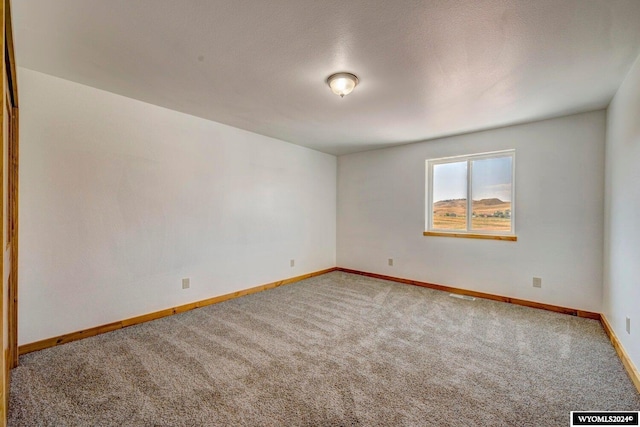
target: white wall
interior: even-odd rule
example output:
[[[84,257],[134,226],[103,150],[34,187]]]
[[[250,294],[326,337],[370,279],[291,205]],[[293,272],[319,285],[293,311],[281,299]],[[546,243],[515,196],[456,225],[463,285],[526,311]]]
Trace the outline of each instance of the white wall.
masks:
[[[19,340],[22,344],[278,280],[335,266],[336,157],[148,104],[22,68],[19,74],[21,106]],[[191,289],[181,290],[182,277],[191,277]],[[292,257],[297,262],[293,269],[288,264]]]
[[[337,266],[440,284],[597,312],[601,311],[603,238],[605,111],[599,111],[556,119],[338,157],[338,231]],[[424,227],[425,159],[516,148],[516,242],[423,236]],[[532,288],[533,276],[542,277],[542,288]],[[388,258],[395,258],[394,267],[387,266]]]
[[[636,366],[640,368],[640,122],[640,57],[638,58],[607,110],[606,167],[606,184],[604,276],[603,311],[619,339]],[[625,325],[627,316],[631,317],[631,333],[627,334]]]

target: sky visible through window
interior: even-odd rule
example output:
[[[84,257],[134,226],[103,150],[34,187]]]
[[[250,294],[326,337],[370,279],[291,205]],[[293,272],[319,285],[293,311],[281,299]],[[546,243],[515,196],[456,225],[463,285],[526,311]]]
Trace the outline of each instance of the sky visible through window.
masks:
[[[472,188],[474,200],[497,198],[505,202],[510,202],[512,194],[512,157],[498,157],[494,158],[473,160]],[[433,201],[436,202],[445,200],[466,199],[467,195],[467,161],[434,165],[433,176],[434,183],[433,190]]]

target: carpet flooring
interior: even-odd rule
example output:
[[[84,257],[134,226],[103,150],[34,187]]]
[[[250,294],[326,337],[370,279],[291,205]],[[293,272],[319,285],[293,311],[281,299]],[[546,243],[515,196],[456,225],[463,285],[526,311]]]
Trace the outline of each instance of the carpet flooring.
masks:
[[[467,301],[449,297],[447,293],[339,272],[333,272],[301,282],[22,356],[19,367],[12,371],[9,426],[543,426],[568,426],[570,410],[640,410],[640,398],[598,321],[486,300]]]

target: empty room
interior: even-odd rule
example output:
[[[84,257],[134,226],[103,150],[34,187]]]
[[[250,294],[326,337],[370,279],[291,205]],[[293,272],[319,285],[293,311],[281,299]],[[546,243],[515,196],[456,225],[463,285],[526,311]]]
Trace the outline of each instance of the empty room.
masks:
[[[0,426],[517,426],[640,425],[640,0],[396,0],[270,0],[2,0],[4,57],[2,199],[2,350]]]

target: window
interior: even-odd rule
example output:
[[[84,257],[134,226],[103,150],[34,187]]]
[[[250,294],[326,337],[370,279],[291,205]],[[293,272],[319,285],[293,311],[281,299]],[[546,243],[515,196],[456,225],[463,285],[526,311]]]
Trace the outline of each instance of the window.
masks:
[[[483,238],[506,240],[516,240],[514,233],[514,180],[515,150],[426,160],[426,228],[425,235]]]

